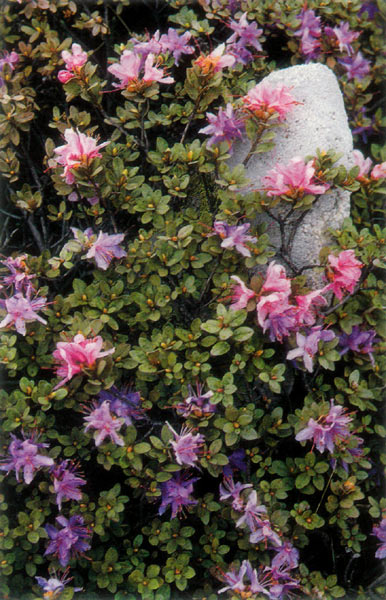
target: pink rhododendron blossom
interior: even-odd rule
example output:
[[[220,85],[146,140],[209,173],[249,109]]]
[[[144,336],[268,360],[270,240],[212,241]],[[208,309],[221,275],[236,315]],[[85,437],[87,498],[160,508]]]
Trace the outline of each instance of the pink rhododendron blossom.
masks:
[[[365,159],[361,151],[357,150],[353,150],[352,154],[354,161],[355,166],[359,167],[359,172],[356,178],[359,180],[367,176],[371,168],[372,164],[372,160],[369,158]]]
[[[343,250],[337,257],[331,253],[328,257],[327,277],[330,282],[328,286],[328,289],[332,290],[339,300],[341,300],[344,292],[352,293],[360,277],[363,264],[355,258],[354,250]]]
[[[178,464],[188,466],[194,467],[198,459],[198,454],[202,448],[206,438],[199,434],[192,434],[192,430],[188,428],[182,428],[180,435],[172,428],[168,422],[166,423],[176,439],[170,441],[174,452],[175,458]]]
[[[386,178],[386,162],[385,162],[375,165],[371,173],[371,178],[376,180],[379,179]]]
[[[101,157],[99,150],[111,142],[105,142],[101,144],[97,145],[97,141],[91,137],[72,129],[67,129],[64,133],[66,144],[60,146],[55,149],[55,153],[60,156],[57,160],[57,164],[64,166],[64,171],[63,176],[67,184],[72,184],[75,180],[74,176],[72,171],[80,167],[85,167],[89,166],[92,160],[97,157]]]
[[[64,60],[66,69],[59,71],[58,78],[61,83],[65,83],[71,79],[79,74],[81,68],[87,61],[88,57],[87,53],[83,51],[80,45],[76,43],[72,43],[71,51],[66,50],[62,51],[61,55],[63,60]]]
[[[102,352],[103,340],[100,336],[88,339],[84,337],[83,334],[76,334],[71,342],[58,342],[55,350],[53,353],[53,357],[59,365],[56,368],[56,376],[63,378],[53,389],[56,389],[62,386],[78,373],[82,372],[84,368],[90,368],[94,367],[96,360],[103,357],[111,354],[115,352],[115,347]]]
[[[330,453],[334,453],[335,445],[339,440],[348,438],[350,435],[348,425],[353,419],[345,413],[345,408],[339,405],[335,406],[333,398],[330,401],[330,409],[327,415],[323,415],[316,421],[311,418],[305,428],[299,431],[295,438],[298,442],[312,439],[317,449],[322,453],[327,449]]]
[[[245,233],[250,229],[250,223],[246,223],[238,226],[231,226],[224,222],[218,221],[214,221],[213,231],[222,238],[221,248],[235,248],[238,252],[244,256],[250,257],[251,255],[250,251],[246,245],[246,242],[255,243],[258,239]]]
[[[17,332],[24,336],[26,335],[26,323],[29,322],[38,321],[47,325],[47,321],[38,315],[36,311],[46,308],[47,301],[46,298],[35,296],[35,298],[31,298],[33,287],[28,288],[26,297],[20,292],[18,292],[13,296],[4,300],[0,301],[0,305],[6,309],[7,314],[0,323],[0,328],[14,325]]]
[[[350,56],[352,55],[353,51],[351,44],[354,41],[360,36],[360,32],[355,32],[350,30],[349,22],[343,22],[338,26],[333,28],[329,27],[325,27],[324,31],[327,36],[331,38],[335,38],[336,43],[339,47],[339,52],[346,52]]]
[[[240,278],[236,276],[231,276],[232,280],[236,281],[237,285],[233,287],[232,303],[229,307],[234,310],[239,310],[246,307],[250,299],[256,296],[254,291],[250,290]]]
[[[113,258],[121,258],[126,256],[126,251],[122,249],[119,245],[123,240],[126,234],[119,234],[109,235],[102,232],[99,232],[98,238],[93,242],[90,243],[89,249],[85,257],[86,258],[94,258],[97,266],[103,270],[106,270],[110,264]]]
[[[261,82],[249,91],[247,95],[241,98],[246,108],[251,111],[262,120],[266,120],[272,115],[277,113],[279,121],[283,121],[287,113],[298,103],[290,93],[290,88],[284,85],[280,85],[273,87],[269,84],[265,82]]]
[[[0,261],[11,273],[2,277],[2,283],[7,286],[14,286],[15,292],[26,292],[33,287],[30,280],[36,276],[31,273],[26,261],[28,255],[24,254],[16,257],[9,257]]]
[[[220,71],[224,68],[233,66],[235,62],[235,57],[230,54],[224,54],[225,44],[221,44],[212,52],[209,55],[205,56],[202,55],[193,62],[199,67],[203,75],[207,75],[210,73],[215,73]]]
[[[318,351],[318,347],[319,341],[330,341],[335,338],[335,334],[329,330],[323,330],[321,326],[314,326],[307,335],[302,335],[299,331],[296,335],[297,348],[294,349],[288,352],[286,357],[288,361],[300,357],[303,359],[304,365],[309,372],[313,372],[313,358]]]
[[[87,432],[91,428],[96,430],[94,440],[95,438],[95,445],[98,446],[104,441],[106,437],[109,437],[111,441],[117,445],[122,446],[124,445],[124,441],[117,433],[121,428],[124,423],[124,418],[118,418],[110,412],[110,405],[108,401],[104,401],[100,405],[95,407],[88,416],[83,419],[88,423],[83,431]]]
[[[144,59],[150,54],[158,55],[164,51],[163,47],[160,41],[160,32],[158,29],[151,37],[147,33],[147,40],[141,41],[135,38],[131,38],[130,41],[133,45],[133,51],[138,54]]]
[[[322,289],[313,291],[304,295],[295,297],[297,310],[296,315],[299,325],[314,325],[316,318],[317,308],[327,304],[327,300],[322,294],[328,291],[328,285]]]
[[[130,92],[138,92],[155,82],[168,84],[174,82],[173,78],[169,76],[165,76],[165,70],[154,65],[155,55],[151,53],[148,54],[145,60],[137,53],[126,49],[121,56],[119,63],[114,63],[107,70],[120,80],[121,84],[112,84],[119,89],[125,89]],[[141,70],[143,73],[142,77],[140,77]]]
[[[14,51],[10,52],[4,51],[1,53],[0,60],[0,87],[2,87],[3,86],[5,82],[1,74],[3,72],[5,64],[6,66],[7,64],[9,68],[12,72],[15,68],[15,65],[18,63],[19,59],[19,55]]]
[[[272,261],[267,268],[266,277],[261,289],[261,293],[281,292],[288,296],[291,292],[291,284],[290,280],[286,276],[285,268],[281,265],[275,263],[275,261]]]
[[[328,183],[316,184],[313,179],[315,172],[312,159],[307,163],[300,157],[295,157],[286,165],[278,164],[268,172],[266,176],[262,178],[262,185],[268,196],[274,196],[285,195],[294,198],[299,198],[306,194],[324,194],[330,187]]]

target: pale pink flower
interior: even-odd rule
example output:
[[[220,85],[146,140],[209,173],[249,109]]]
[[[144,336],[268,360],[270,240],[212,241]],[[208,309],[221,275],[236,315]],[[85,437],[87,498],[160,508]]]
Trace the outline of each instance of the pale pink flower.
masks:
[[[298,103],[290,93],[290,89],[284,85],[273,87],[265,82],[261,82],[251,89],[246,96],[241,98],[246,108],[254,113],[262,120],[266,120],[272,115],[277,113],[279,121],[283,121],[287,113]]]
[[[332,290],[339,300],[343,298],[343,292],[352,293],[360,277],[363,264],[355,258],[355,254],[353,250],[343,250],[337,257],[332,254],[328,255],[327,277],[331,283],[328,285],[328,289]]]
[[[87,432],[91,428],[95,429],[97,433],[95,435],[95,445],[98,446],[103,442],[106,437],[110,437],[110,440],[117,445],[122,446],[124,445],[124,441],[117,433],[124,423],[124,418],[118,418],[110,412],[110,403],[106,400],[99,406],[94,409],[88,416],[83,419],[88,423],[83,431]]]
[[[352,153],[355,165],[359,168],[359,172],[356,178],[360,179],[368,175],[372,165],[372,160],[369,158],[365,159],[361,151],[355,149]]]
[[[237,276],[231,276],[231,280],[232,279],[237,282],[237,285],[233,287],[233,291],[232,300],[233,304],[230,305],[230,308],[234,310],[239,310],[246,307],[248,303],[251,298],[255,297],[255,292],[249,289],[241,279]]]
[[[13,296],[0,303],[3,305],[8,313],[0,323],[0,328],[7,327],[14,325],[17,332],[24,336],[26,335],[26,323],[28,322],[39,321],[44,324],[48,322],[36,313],[36,311],[44,309],[46,306],[47,300],[43,297],[30,298],[34,288],[30,287],[27,290],[27,294],[25,298],[22,293],[18,292]]]
[[[152,54],[149,54],[145,61],[144,68],[144,72],[143,81],[147,83],[147,84],[155,82],[169,84],[174,82],[173,78],[169,76],[165,77],[165,72],[163,68],[158,68],[153,64],[156,57]]]
[[[64,133],[66,144],[60,146],[55,149],[55,153],[59,155],[57,163],[65,167],[63,175],[67,184],[72,184],[75,180],[74,176],[72,171],[79,167],[87,167],[95,157],[101,157],[99,150],[111,142],[105,142],[101,144],[97,145],[97,141],[91,137],[72,129],[67,129]]]
[[[330,27],[325,27],[324,32],[327,36],[336,38],[335,42],[339,47],[340,52],[346,51],[349,57],[353,52],[351,42],[355,41],[359,36],[361,32],[357,32],[350,30],[350,26],[348,22],[343,22],[337,27],[332,28]]]
[[[322,294],[327,290],[327,286],[322,289],[314,291],[304,295],[295,297],[297,308],[296,316],[299,324],[312,325],[315,323],[316,315],[316,309],[327,304],[327,300]]]
[[[111,235],[99,232],[98,238],[93,243],[92,241],[85,258],[94,258],[97,266],[103,270],[106,270],[110,264],[113,258],[121,258],[126,256],[126,252],[119,245],[123,240],[126,234],[119,234]]]
[[[375,165],[371,173],[371,178],[376,180],[379,179],[386,178],[386,162],[385,162]]]
[[[113,84],[113,86],[121,89],[125,88],[128,92],[139,92],[143,88],[148,86],[155,82],[168,84],[174,82],[173,77],[165,77],[165,70],[154,65],[155,56],[151,53],[147,56],[145,62],[140,55],[133,51],[125,50],[121,56],[119,62],[108,67],[108,71],[120,80],[120,84]],[[139,75],[144,68],[144,73],[142,79]]]
[[[79,74],[80,69],[87,61],[88,57],[86,52],[84,52],[79,44],[73,43],[70,51],[64,50],[61,54],[62,58],[65,63],[66,70],[61,70],[58,74],[58,78],[61,83],[65,83],[74,77]]]
[[[272,169],[267,174],[262,180],[262,185],[268,196],[276,196],[285,195],[294,198],[302,197],[305,194],[324,194],[330,187],[328,183],[315,184],[313,180],[315,173],[312,159],[307,163],[300,157],[295,157],[286,165],[278,164]]]
[[[291,282],[286,276],[285,268],[281,265],[275,263],[273,260],[269,265],[267,269],[266,278],[263,285],[261,289],[261,293],[268,292],[280,292],[284,293],[288,295],[291,293]]]
[[[196,434],[192,434],[192,429],[183,427],[180,435],[172,428],[168,422],[165,422],[175,437],[175,441],[170,441],[175,455],[176,462],[180,465],[184,465],[194,467],[198,459],[198,455],[205,441],[204,435]]]
[[[262,326],[264,333],[269,326],[269,322],[272,317],[291,318],[286,325],[292,328],[295,324],[295,308],[289,304],[288,298],[289,298],[288,294],[284,292],[275,292],[265,296],[261,296],[257,304],[256,308],[259,325]]]
[[[295,438],[298,442],[312,439],[317,449],[322,453],[327,449],[330,453],[334,452],[336,442],[348,438],[350,434],[348,426],[353,419],[345,413],[346,409],[340,405],[334,406],[334,399],[330,399],[330,409],[328,414],[320,416],[317,421],[310,418],[305,428],[299,431]]]
[[[212,52],[206,56],[201,55],[197,60],[196,58],[195,64],[200,67],[200,69],[203,75],[206,75],[210,73],[215,73],[223,69],[223,68],[233,66],[236,60],[235,57],[230,54],[224,54],[225,44],[221,44]]]
[[[89,339],[85,338],[82,334],[76,334],[71,342],[58,342],[55,350],[53,356],[59,364],[56,368],[56,376],[63,378],[53,389],[56,389],[62,386],[73,377],[77,374],[82,372],[84,368],[90,368],[94,367],[96,360],[103,357],[111,354],[115,352],[115,347],[105,351],[101,351],[103,344],[103,339],[99,336]]]

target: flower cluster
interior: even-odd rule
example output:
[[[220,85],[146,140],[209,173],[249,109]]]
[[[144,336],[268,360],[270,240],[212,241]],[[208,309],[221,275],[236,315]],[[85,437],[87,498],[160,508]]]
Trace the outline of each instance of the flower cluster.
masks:
[[[345,413],[345,408],[339,405],[334,405],[334,400],[331,398],[330,407],[328,414],[324,414],[316,421],[311,418],[306,427],[298,432],[295,439],[298,441],[303,441],[311,439],[318,450],[322,453],[327,449],[332,455],[338,440],[347,439],[350,435],[348,425],[353,419]]]
[[[354,161],[355,166],[359,167],[359,172],[356,178],[358,181],[366,183],[372,180],[377,180],[381,179],[386,178],[386,162],[383,162],[374,166],[370,173],[370,170],[373,164],[370,158],[365,159],[361,151],[355,149],[352,154]],[[369,172],[370,174],[370,179],[368,176]]]
[[[197,500],[192,497],[193,489],[193,485],[199,478],[197,477],[187,478],[185,474],[181,472],[173,475],[173,477],[167,481],[160,484],[161,492],[161,504],[158,512],[161,516],[166,511],[169,505],[170,505],[172,512],[171,516],[173,520],[186,507],[198,504]]]
[[[176,461],[180,465],[194,467],[198,459],[198,454],[202,449],[205,439],[203,435],[199,434],[193,434],[191,429],[187,428],[182,428],[180,435],[172,428],[168,422],[167,423],[166,423],[174,436],[174,440],[170,441]]]
[[[320,195],[325,193],[331,186],[327,183],[316,184],[315,179],[315,170],[312,159],[307,163],[300,157],[293,157],[287,165],[278,164],[263,177],[262,182],[262,186],[268,196],[285,196],[292,199],[297,199],[306,194]]]
[[[55,162],[64,167],[63,176],[67,184],[72,184],[75,182],[74,171],[80,167],[89,167],[93,159],[103,156],[98,151],[110,143],[108,141],[98,145],[95,139],[80,132],[72,129],[65,129],[64,137],[67,143],[54,149],[58,157]]]
[[[60,70],[58,74],[58,78],[61,83],[67,83],[67,82],[80,74],[81,67],[86,63],[88,58],[87,53],[83,51],[80,45],[76,43],[72,43],[71,51],[66,50],[62,51],[61,56],[65,63],[65,70]]]
[[[196,394],[190,385],[188,386],[189,394],[190,395],[185,398],[183,403],[176,405],[177,414],[185,417],[194,416],[196,417],[209,416],[217,411],[216,405],[211,403],[210,399],[213,395],[213,391],[210,390],[204,394],[202,392],[202,387],[200,383],[196,383]]]
[[[155,62],[156,58],[154,54],[150,53],[145,58],[136,51],[124,50],[118,63],[113,63],[107,70],[115,77],[120,80],[120,84],[113,83],[113,87],[131,92],[139,92],[157,82],[165,84],[173,83],[174,79],[170,76],[165,76],[165,72],[163,68],[158,68]]]
[[[44,554],[55,554],[63,567],[66,567],[71,558],[90,549],[89,540],[91,536],[91,532],[84,525],[84,520],[82,516],[78,515],[74,515],[67,519],[61,515],[55,519],[62,528],[58,529],[52,525],[46,525],[45,529],[50,539],[49,543]]]

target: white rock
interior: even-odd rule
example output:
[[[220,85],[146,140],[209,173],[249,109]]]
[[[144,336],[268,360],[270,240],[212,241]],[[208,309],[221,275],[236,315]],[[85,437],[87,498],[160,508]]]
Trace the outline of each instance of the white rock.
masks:
[[[274,85],[283,84],[291,88],[291,94],[300,104],[287,113],[284,124],[276,129],[275,147],[272,151],[252,156],[247,165],[247,174],[256,189],[261,188],[261,178],[277,163],[287,164],[292,157],[299,156],[316,155],[316,150],[334,150],[343,155],[339,162],[348,168],[352,166],[353,140],[344,106],[343,97],[334,73],[327,67],[321,64],[316,63],[291,67],[273,72],[263,80]],[[293,243],[289,258],[297,269],[309,264],[319,264],[319,251],[332,241],[327,231],[328,228],[340,228],[344,219],[350,215],[350,192],[334,190],[320,196],[315,205],[308,211],[293,238]],[[232,167],[242,162],[249,152],[251,145],[248,139],[234,144],[234,152],[228,164]],[[257,219],[268,223],[268,232],[271,242],[276,248],[280,248],[281,238],[279,227],[268,215],[258,215]],[[290,235],[295,221],[291,219],[285,226],[286,237]],[[295,218],[299,217],[300,211],[296,210]],[[313,276],[314,281],[321,278]]]

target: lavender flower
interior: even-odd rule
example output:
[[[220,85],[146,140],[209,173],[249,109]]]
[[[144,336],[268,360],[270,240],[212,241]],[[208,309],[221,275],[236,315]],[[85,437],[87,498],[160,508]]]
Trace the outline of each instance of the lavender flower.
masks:
[[[57,517],[56,520],[62,528],[58,530],[57,528],[51,525],[46,525],[45,529],[51,541],[50,541],[44,554],[56,554],[61,565],[65,567],[71,558],[76,556],[79,553],[83,553],[90,548],[88,541],[91,535],[89,530],[84,525],[83,517],[79,515],[74,515],[67,520],[64,516]]]
[[[297,17],[301,22],[300,29],[293,34],[296,36],[301,38],[301,53],[305,56],[307,61],[318,56],[320,48],[320,38],[322,31],[320,22],[321,20],[319,16],[318,18],[312,9],[306,10],[303,9],[301,13]]]
[[[330,453],[334,452],[335,443],[340,439],[344,439],[349,437],[349,432],[348,425],[353,419],[345,414],[345,408],[341,406],[335,406],[332,398],[330,404],[330,409],[327,415],[323,415],[316,421],[311,418],[305,428],[299,431],[295,438],[298,442],[312,439],[317,449],[322,453],[327,449]]]
[[[188,417],[192,415],[196,417],[208,416],[214,413],[217,409],[216,405],[209,402],[209,398],[213,396],[213,391],[209,391],[202,395],[202,385],[197,382],[196,387],[196,394],[193,390],[192,386],[188,385],[188,388],[190,395],[184,399],[184,403],[176,406],[177,412],[180,416]]]
[[[356,55],[342,59],[338,59],[338,62],[347,70],[347,75],[348,81],[355,78],[360,80],[370,73],[370,62],[364,58],[359,50]]]
[[[257,28],[256,22],[249,23],[247,19],[247,14],[245,11],[238,21],[230,21],[229,26],[234,32],[227,42],[229,44],[237,42],[245,46],[253,46],[257,51],[261,51],[262,47],[258,39],[264,31]]]
[[[270,521],[267,519],[256,522],[255,527],[251,532],[249,539],[250,543],[255,544],[264,541],[267,546],[267,541],[269,541],[278,546],[282,546],[282,540],[272,529]]]
[[[249,495],[247,503],[243,509],[243,515],[238,519],[236,523],[236,527],[241,527],[239,526],[245,523],[252,533],[260,526],[261,520],[262,515],[266,516],[266,507],[263,505],[258,505],[257,493],[254,489]]]
[[[242,119],[237,117],[231,104],[228,103],[225,110],[221,107],[216,115],[210,113],[206,113],[209,125],[199,130],[199,133],[202,133],[210,135],[207,145],[209,147],[216,144],[226,141],[231,151],[232,142],[237,138],[242,138],[244,130],[244,123]]]
[[[372,344],[377,341],[375,330],[362,331],[358,326],[353,326],[351,334],[343,333],[339,338],[339,343],[342,349],[340,353],[342,355],[346,354],[350,350],[362,354],[369,354],[371,362],[374,366],[374,360],[373,353],[374,349]]]
[[[329,37],[335,38],[337,43],[339,47],[340,52],[346,51],[348,55],[351,56],[353,52],[353,49],[350,43],[354,41],[360,36],[360,32],[355,32],[350,30],[348,22],[343,22],[337,27],[332,28],[330,27],[325,27],[324,32]]]
[[[33,292],[33,288],[29,286],[26,297],[24,297],[22,293],[18,292],[12,297],[0,301],[0,305],[7,310],[7,314],[0,323],[0,328],[4,327],[8,327],[14,324],[17,332],[24,336],[26,335],[26,323],[32,322],[36,320],[44,324],[48,322],[35,312],[44,309],[46,306],[47,300],[43,297],[30,298]]]
[[[383,518],[379,525],[373,527],[373,533],[382,543],[377,550],[374,557],[381,559],[386,557],[386,518]]]
[[[305,336],[300,333],[295,334],[298,347],[287,353],[287,360],[291,360],[299,357],[303,358],[304,364],[309,373],[313,371],[313,358],[318,351],[318,347],[319,341],[330,341],[334,339],[336,334],[330,330],[323,330],[321,326],[316,326],[311,328],[310,332]]]
[[[94,258],[97,265],[101,270],[106,270],[110,264],[113,258],[121,258],[126,256],[126,252],[118,245],[123,241],[125,234],[108,235],[100,231],[97,239],[93,242],[91,244],[85,258]]]
[[[235,484],[232,476],[228,476],[223,479],[223,483],[219,485],[220,497],[221,501],[232,499],[232,508],[237,511],[242,511],[244,507],[244,503],[242,498],[240,495],[243,490],[252,487],[252,484],[241,484],[239,481]]]
[[[171,518],[175,518],[186,506],[195,505],[198,501],[191,497],[193,490],[193,483],[200,479],[197,477],[186,479],[182,473],[173,474],[173,478],[160,484],[162,494],[161,503],[158,513],[162,515],[170,504],[172,512]]]
[[[245,591],[245,598],[253,597],[249,594],[264,594],[268,596],[270,595],[267,589],[268,582],[266,577],[260,580],[257,571],[253,569],[251,564],[248,560],[244,560],[238,572],[234,568],[224,574],[225,581],[228,585],[218,591],[219,594],[229,590],[232,590],[239,594]],[[249,579],[249,583],[244,583],[245,576]]]
[[[192,36],[189,32],[179,35],[175,29],[169,28],[167,34],[163,34],[160,39],[160,42],[163,52],[167,51],[171,53],[175,61],[176,67],[182,54],[192,54],[195,49],[188,44]]]
[[[117,434],[124,422],[125,419],[117,418],[110,413],[109,401],[104,401],[100,406],[96,406],[89,416],[85,417],[84,420],[88,422],[85,428],[85,433],[91,428],[95,429],[98,433],[94,437],[96,446],[99,446],[103,442],[106,437],[110,437],[112,442],[120,446],[124,446],[124,440]]]
[[[55,466],[51,471],[54,483],[54,488],[56,495],[56,503],[61,511],[62,500],[81,500],[82,496],[82,492],[78,488],[86,484],[85,480],[78,476],[79,474],[76,470],[75,465],[68,460],[64,460],[60,464]]]
[[[269,576],[271,580],[271,585],[269,591],[271,600],[281,600],[285,598],[289,598],[289,593],[294,589],[299,589],[299,583],[288,573],[288,569],[284,569],[280,567],[270,566],[272,567],[266,567],[263,571],[270,575]]]
[[[28,438],[21,440],[11,433],[12,440],[8,448],[9,458],[7,461],[0,465],[0,470],[8,471],[15,470],[17,482],[19,479],[19,471],[23,469],[23,476],[26,484],[30,484],[34,477],[36,471],[43,467],[51,467],[54,463],[53,459],[45,455],[38,454],[39,448],[47,448],[49,445],[45,443],[36,443],[33,438]]]
[[[98,398],[99,402],[102,403],[106,401],[109,403],[110,411],[116,416],[124,419],[125,425],[132,425],[133,421],[145,418],[144,410],[141,405],[141,397],[139,392],[132,391],[128,388],[121,390],[114,386],[107,391],[103,391],[99,393]]]
[[[277,552],[271,563],[272,567],[279,569],[282,567],[286,567],[290,569],[296,568],[298,566],[299,556],[299,552],[289,541],[285,541],[282,546],[272,548]]]
[[[202,447],[205,441],[204,436],[197,434],[196,435],[192,434],[192,430],[184,427],[179,435],[167,421],[167,425],[175,437],[175,441],[170,441],[174,452],[177,463],[181,465],[190,466],[194,467],[198,459],[198,454]]]
[[[3,276],[3,283],[8,286],[13,285],[16,292],[21,292],[26,291],[32,286],[30,282],[36,275],[29,273],[29,269],[25,261],[28,255],[24,254],[14,258],[10,257],[4,260],[0,261],[10,271],[10,275]]]
[[[235,247],[238,252],[244,256],[250,257],[251,255],[250,251],[246,245],[246,242],[255,243],[258,239],[245,233],[250,229],[250,223],[246,223],[238,226],[234,226],[228,225],[226,222],[216,221],[214,223],[213,229],[217,235],[219,235],[222,239],[221,247],[229,249]]]
[[[35,578],[39,586],[43,589],[44,593],[44,598],[48,600],[56,600],[61,594],[65,587],[73,578],[66,578],[66,571],[59,580],[55,575],[55,577],[50,577],[48,580],[42,577],[36,576]],[[74,588],[73,591],[75,592],[82,591],[82,588]]]

